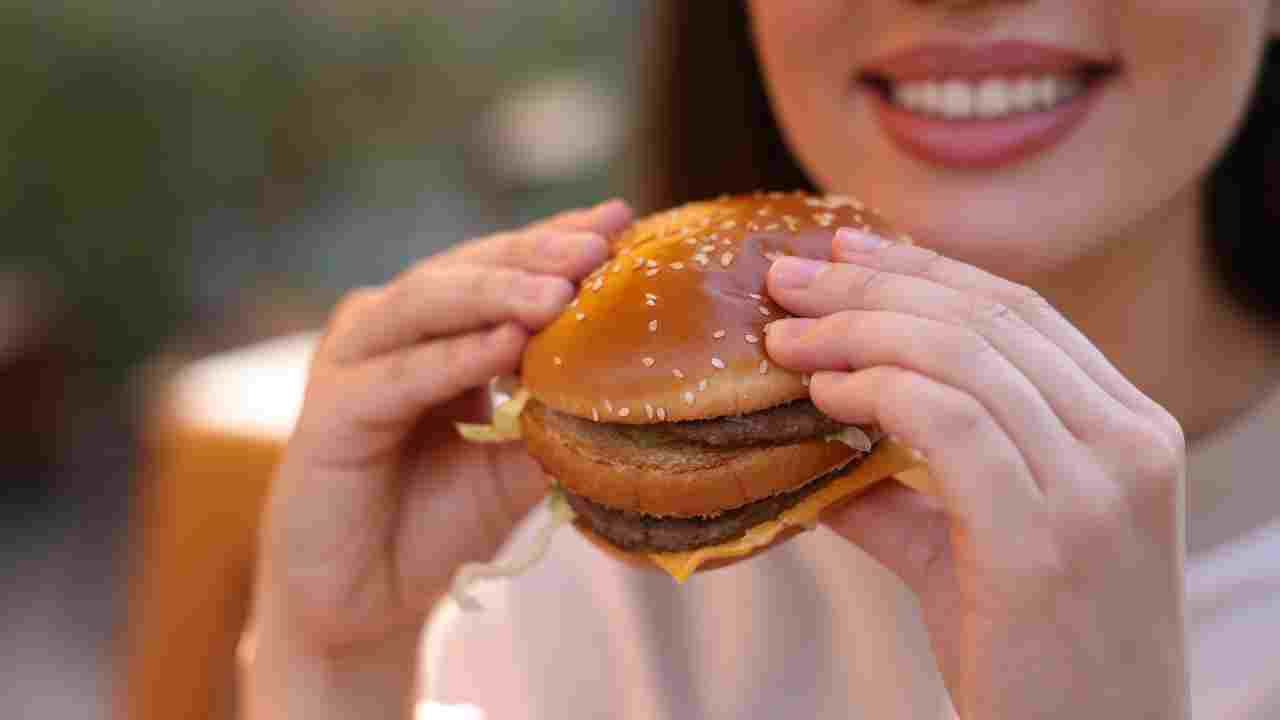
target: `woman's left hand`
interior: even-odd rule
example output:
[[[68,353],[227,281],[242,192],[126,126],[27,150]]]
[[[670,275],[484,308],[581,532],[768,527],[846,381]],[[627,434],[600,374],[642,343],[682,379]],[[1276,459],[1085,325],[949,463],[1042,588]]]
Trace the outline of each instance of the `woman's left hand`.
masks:
[[[957,710],[966,718],[1184,717],[1187,713],[1183,594],[1182,484],[1185,476],[1184,442],[1178,422],[1124,378],[1089,340],[1034,291],[923,248],[886,242],[848,229],[837,234],[832,264],[784,257],[769,272],[771,297],[796,316],[769,325],[768,352],[779,365],[813,375],[809,390],[818,409],[842,422],[876,425],[926,456],[937,496],[924,496],[897,484],[885,484],[827,514],[826,522],[901,577],[918,595],[941,671]]]

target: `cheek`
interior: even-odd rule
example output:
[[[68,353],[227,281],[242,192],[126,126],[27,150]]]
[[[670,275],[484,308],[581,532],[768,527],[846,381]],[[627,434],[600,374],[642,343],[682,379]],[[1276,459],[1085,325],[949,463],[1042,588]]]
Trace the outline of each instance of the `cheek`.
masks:
[[[802,164],[813,173],[815,160],[833,152],[831,126],[843,126],[854,81],[853,73],[858,66],[857,48],[866,47],[865,36],[874,25],[855,3],[839,0],[752,0],[750,4],[753,36],[765,83],[780,128]]]
[[[1249,91],[1264,35],[1267,0],[1206,2],[1179,1],[1138,3],[1124,19],[1127,36],[1131,38],[1128,52],[1134,89],[1153,117],[1162,117],[1171,128],[1192,121],[1225,130],[1232,124]],[[1206,127],[1207,134],[1213,135],[1213,127]]]

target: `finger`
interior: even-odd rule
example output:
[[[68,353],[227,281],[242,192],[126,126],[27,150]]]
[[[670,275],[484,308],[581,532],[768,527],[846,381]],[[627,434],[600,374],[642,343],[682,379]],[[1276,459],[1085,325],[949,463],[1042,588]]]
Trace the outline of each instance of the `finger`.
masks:
[[[877,424],[888,434],[923,454],[944,506],[976,541],[985,539],[997,545],[1009,537],[1029,536],[1038,527],[1044,527],[1044,500],[1020,451],[985,408],[973,396],[912,371],[892,366],[878,366],[850,373],[821,371],[810,379],[811,400],[824,414],[847,424]]]
[[[1087,438],[1093,433],[1106,432],[1107,419],[1130,411],[1108,394],[1061,349],[1006,305],[977,293],[966,293],[915,275],[899,273],[876,266],[850,263],[819,264],[801,259],[785,258],[777,262],[771,294],[790,311],[800,316],[819,316],[846,310],[888,311],[941,322],[976,333],[994,348],[1034,386],[1063,423],[1076,437]]]
[[[845,310],[819,319],[801,318],[780,320],[770,324],[766,339],[769,355],[780,365],[806,374],[824,370],[852,370],[884,365],[900,367],[956,389],[975,399],[1019,448],[1033,474],[1038,479],[1052,477],[1064,458],[1075,457],[1082,449],[1033,384],[983,337],[965,328],[901,313]]]
[[[920,594],[930,578],[948,570],[950,562],[949,521],[939,500],[911,489],[894,480],[880,483],[863,493],[831,507],[823,515],[823,522],[838,534],[854,543],[896,575],[909,587]]]
[[[533,226],[537,228],[593,232],[607,237],[622,231],[633,221],[634,213],[626,202],[618,198],[614,198],[589,208],[576,209],[562,212]]]
[[[543,228],[539,229],[524,229],[500,233],[464,243],[442,254],[429,258],[424,262],[446,266],[461,264],[498,266],[522,269],[530,272],[553,274],[572,279],[579,279],[608,259],[607,241],[600,233]]]
[[[632,210],[620,200],[612,200],[591,208],[566,212],[524,229],[503,233],[463,244],[435,258],[439,262],[507,265],[537,272],[553,273],[576,279],[582,277],[605,261],[608,254],[607,238],[621,231],[632,222]]]
[[[402,438],[406,427],[411,425],[429,409],[455,398],[472,389],[484,386],[491,377],[512,373],[516,370],[528,333],[515,323],[506,323],[490,331],[463,334],[403,348],[356,365],[340,368],[341,380],[325,384],[338,391],[314,401],[324,407],[312,407],[304,414],[314,425],[303,430],[318,437],[346,437],[355,439],[339,445],[330,444],[331,461],[365,462],[372,456],[391,450]]]
[[[945,257],[923,247],[898,244],[876,244],[876,239],[854,229],[844,228],[837,232],[832,255],[842,262],[855,262],[887,272],[923,278],[966,294],[977,295],[1009,310],[1059,348],[1101,388],[1115,400],[1131,410],[1148,416],[1164,411],[1129,381],[1086,336],[1040,295],[1027,287],[1004,279],[971,265]]]
[[[407,590],[426,604],[438,600],[439,588],[447,586],[450,573],[463,562],[489,561],[517,524],[547,492],[551,480],[520,444],[482,445],[455,442],[435,445],[431,451],[423,455],[420,467],[414,469],[403,499],[396,559]]]
[[[402,275],[380,292],[378,299],[355,310],[359,315],[342,336],[329,344],[329,353],[336,363],[350,363],[407,346],[425,339],[486,328],[505,321],[514,321],[534,333],[550,322],[574,296],[574,285],[563,277],[535,274],[519,269],[467,264],[445,265],[427,262]]]

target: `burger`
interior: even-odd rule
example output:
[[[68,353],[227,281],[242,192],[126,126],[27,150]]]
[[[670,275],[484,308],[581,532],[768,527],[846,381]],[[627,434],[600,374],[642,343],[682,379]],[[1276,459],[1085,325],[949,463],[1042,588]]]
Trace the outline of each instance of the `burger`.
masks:
[[[786,255],[827,259],[835,229],[849,225],[882,235],[894,233],[878,214],[852,198],[795,193],[758,193],[693,203],[641,219],[610,241],[609,259],[583,280],[576,296],[562,314],[528,343],[521,365],[518,430],[529,452],[556,481],[562,507],[578,529],[602,548],[626,560],[660,567],[682,583],[695,571],[739,561],[815,525],[823,509],[917,463],[916,455],[881,436],[875,427],[846,426],[821,413],[809,399],[807,377],[773,364],[766,351],[767,324],[789,315],[767,295],[766,276],[773,259]]]

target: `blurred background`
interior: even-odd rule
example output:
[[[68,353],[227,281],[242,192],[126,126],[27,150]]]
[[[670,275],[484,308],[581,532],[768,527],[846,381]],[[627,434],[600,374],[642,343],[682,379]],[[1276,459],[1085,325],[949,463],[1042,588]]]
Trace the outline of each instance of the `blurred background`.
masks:
[[[384,281],[407,264],[462,239],[626,191],[626,143],[635,114],[638,62],[650,7],[634,0],[219,0],[27,0],[0,2],[0,402],[0,469],[4,497],[0,621],[0,690],[6,718],[101,718],[113,715],[114,695],[132,646],[121,639],[135,565],[140,508],[152,490],[142,478],[145,426],[167,368],[246,343],[321,325],[333,301],[348,287]]]

